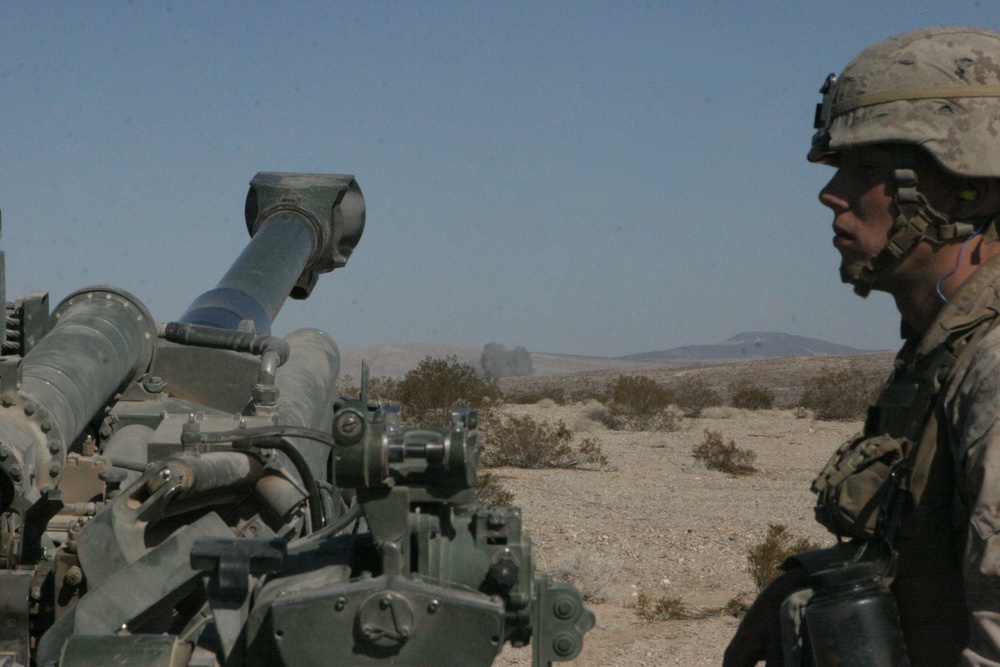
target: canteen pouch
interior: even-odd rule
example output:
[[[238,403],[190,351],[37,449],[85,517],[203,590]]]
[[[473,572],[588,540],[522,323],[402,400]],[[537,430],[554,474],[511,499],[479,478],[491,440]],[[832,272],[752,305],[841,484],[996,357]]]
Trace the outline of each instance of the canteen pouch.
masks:
[[[869,437],[859,436],[847,442],[837,450],[812,483],[812,491],[818,495],[815,511],[817,521],[838,536],[866,540],[874,539],[880,509],[890,486],[889,479],[894,466],[908,458],[914,448],[913,443],[905,438],[893,438],[887,435]]]

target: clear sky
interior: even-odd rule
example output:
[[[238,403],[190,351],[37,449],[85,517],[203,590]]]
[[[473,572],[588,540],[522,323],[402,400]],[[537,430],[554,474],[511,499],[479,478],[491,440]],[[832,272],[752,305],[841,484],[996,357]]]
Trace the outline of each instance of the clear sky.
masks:
[[[885,36],[928,25],[967,24],[997,29],[1000,16],[995,0],[610,2],[350,3],[318,2],[0,2],[0,190],[8,299],[47,289],[54,304],[79,287],[107,282],[137,294],[160,322],[178,318],[197,295],[213,287],[247,242],[242,213],[247,184],[257,171],[354,173],[367,202],[367,231],[346,268],[324,276],[308,301],[288,303],[274,326],[279,335],[306,325],[325,329],[344,347],[419,341],[478,346],[491,341],[536,351],[609,356],[719,341],[748,330],[782,331],[870,349],[896,348],[899,323],[890,299],[878,294],[863,302],[839,282],[829,214],[815,199],[832,170],[805,162],[819,85],[864,47]]]

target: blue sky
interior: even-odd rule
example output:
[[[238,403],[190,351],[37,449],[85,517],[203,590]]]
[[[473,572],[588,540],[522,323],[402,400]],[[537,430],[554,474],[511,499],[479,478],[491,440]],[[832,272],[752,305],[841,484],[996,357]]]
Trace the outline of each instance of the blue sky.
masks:
[[[833,171],[806,163],[813,111],[822,79],[880,37],[927,25],[968,24],[997,29],[1000,15],[993,0],[937,2],[714,2],[650,3],[0,2],[0,190],[8,299],[46,289],[55,304],[72,291],[91,284],[114,284],[137,295],[160,322],[178,318],[197,295],[213,287],[247,242],[242,213],[247,184],[257,171],[352,173],[366,195],[367,231],[347,267],[324,277],[308,301],[288,302],[274,326],[279,335],[306,325],[325,329],[344,347],[421,341],[478,346],[491,341],[536,351],[612,356],[722,340],[745,330],[782,331],[870,349],[896,348],[899,324],[891,300],[878,294],[863,302],[839,282],[829,214],[815,196]]]

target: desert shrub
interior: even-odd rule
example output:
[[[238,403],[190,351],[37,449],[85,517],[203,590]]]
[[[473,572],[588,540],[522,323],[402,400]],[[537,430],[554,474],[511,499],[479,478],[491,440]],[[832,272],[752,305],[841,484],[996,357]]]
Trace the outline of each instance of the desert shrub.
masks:
[[[859,368],[854,366],[844,369],[826,367],[807,382],[798,406],[812,410],[816,419],[827,420],[852,420],[864,418],[867,406],[873,402],[882,383],[882,378],[865,372]]]
[[[559,468],[574,468],[589,464],[603,466],[609,462],[603,453],[600,441],[594,438],[585,438],[576,448],[572,446],[573,433],[561,419],[553,424],[547,421],[539,421],[529,415],[491,416],[481,421],[479,426],[481,445],[479,463],[488,467],[508,466],[526,468],[554,467]]]
[[[368,396],[368,400],[379,401],[388,401],[393,402],[397,400],[396,393],[398,382],[392,378],[382,376],[369,379]]]
[[[729,403],[732,407],[753,410],[768,410],[773,407],[775,398],[773,391],[757,384],[751,380],[744,378],[728,383],[727,390],[729,397]]]
[[[479,504],[490,507],[510,506],[514,501],[514,494],[504,486],[497,475],[491,471],[479,469],[477,476],[475,490],[476,500]]]
[[[655,599],[644,592],[639,592],[635,612],[640,619],[651,621],[680,620],[703,618],[713,616],[730,615],[736,617],[743,615],[749,610],[750,603],[746,600],[750,593],[740,593],[729,600],[721,607],[699,608],[693,605],[686,603],[678,596],[665,596]]]
[[[584,600],[597,603],[607,601],[609,588],[621,578],[623,572],[617,559],[612,557],[582,550],[573,552],[569,557],[559,562],[548,571],[554,579],[572,584],[580,590]]]
[[[603,420],[606,426],[614,430],[631,430],[638,431],[661,430],[673,430],[677,428],[676,416],[667,410],[673,399],[673,392],[661,386],[650,378],[643,376],[623,376],[616,378],[609,388],[608,395],[609,406],[607,414]]]
[[[584,407],[583,414],[585,418],[604,424],[607,421],[609,412],[607,406],[596,401],[591,401]]]
[[[435,359],[428,356],[396,383],[388,399],[396,402],[402,407],[402,418],[406,423],[429,427],[447,427],[451,425],[451,409],[457,405],[479,410],[481,419],[501,394],[494,381],[482,378],[471,365],[460,362],[453,356]]]
[[[733,408],[728,406],[714,406],[705,408],[700,415],[701,418],[710,419],[730,419],[738,416],[739,413]]]
[[[781,571],[779,567],[788,557],[807,551],[818,549],[822,546],[805,538],[796,538],[783,524],[769,524],[767,534],[763,541],[749,546],[747,550],[748,569],[754,581],[758,593],[780,575]]]
[[[721,395],[707,384],[703,379],[688,377],[675,390],[674,402],[683,412],[686,417],[696,418],[700,416],[703,410],[707,408],[721,406],[723,402]]]
[[[706,429],[704,441],[693,448],[692,453],[695,459],[703,461],[707,468],[720,471],[735,476],[749,475],[758,472],[753,465],[757,455],[753,450],[737,448],[734,440],[730,440],[728,444],[724,443],[723,438],[720,432]]]
[[[559,405],[566,405],[568,399],[564,387],[552,386],[550,387],[538,387],[527,389],[507,391],[503,393],[503,400],[508,403],[523,405],[530,405],[539,403],[545,400],[550,400]]]
[[[569,392],[567,396],[567,403],[585,403],[589,401],[595,401],[603,402],[607,400],[607,391],[589,379],[584,379],[580,384]]]
[[[337,383],[337,390],[340,395],[353,396],[357,396],[360,390],[358,383],[351,374],[344,374],[339,377]]]
[[[752,604],[752,600],[748,600],[748,592],[741,592],[734,596],[722,607],[717,610],[720,615],[727,615],[736,617],[740,617],[746,614]]]
[[[689,619],[699,615],[699,612],[682,601],[681,597],[665,596],[655,599],[644,592],[639,592],[635,612],[640,619],[651,621],[676,620]]]

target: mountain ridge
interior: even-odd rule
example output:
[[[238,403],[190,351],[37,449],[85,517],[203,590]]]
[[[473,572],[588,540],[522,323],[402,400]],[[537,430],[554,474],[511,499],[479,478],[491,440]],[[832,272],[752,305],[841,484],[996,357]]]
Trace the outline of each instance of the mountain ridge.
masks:
[[[535,377],[582,372],[610,370],[627,371],[662,365],[676,366],[700,362],[719,362],[802,356],[842,356],[879,352],[840,345],[821,340],[774,332],[744,332],[715,345],[685,346],[664,350],[614,357],[604,357],[531,351]],[[482,347],[465,346],[418,342],[341,349],[341,373],[360,378],[361,360],[366,360],[371,370],[372,377],[384,376],[399,379],[426,357],[439,358],[454,355],[458,361],[478,368]]]
[[[683,346],[662,350],[625,355],[617,358],[632,361],[698,361],[778,358],[796,356],[836,356],[862,354],[881,351],[850,347],[819,339],[778,332],[749,331],[738,334],[721,343],[713,344]]]

